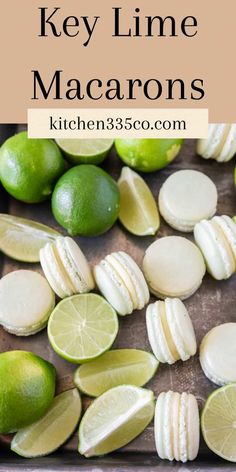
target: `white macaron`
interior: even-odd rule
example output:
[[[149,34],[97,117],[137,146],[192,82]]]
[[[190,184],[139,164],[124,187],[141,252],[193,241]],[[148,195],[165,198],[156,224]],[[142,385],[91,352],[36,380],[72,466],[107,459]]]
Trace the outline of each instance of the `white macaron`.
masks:
[[[55,305],[55,296],[46,279],[38,273],[30,270],[18,270],[5,275],[0,282],[0,323],[6,331],[19,336],[26,336],[34,334],[43,329],[46,325],[49,317]]]
[[[175,392],[169,391],[160,393],[157,399],[155,411],[154,426],[154,431],[156,447],[158,456],[163,459],[182,461],[184,463],[190,460],[194,460],[197,456],[199,448],[200,434],[199,412],[196,399],[193,394],[183,393],[182,394]]]
[[[207,219],[212,217],[215,214],[217,205],[217,190],[215,185],[210,178],[201,172],[193,170],[182,170],[174,173],[165,181],[161,188],[159,195],[159,206],[160,212],[165,221],[172,227],[180,231],[187,232],[193,231],[195,224],[203,219]]]
[[[204,256],[207,266],[208,271],[215,279],[219,280],[228,279],[236,270],[236,225],[231,217],[225,216],[214,216],[211,221],[204,220],[197,224],[194,229],[194,236],[197,244]]]
[[[64,298],[79,293],[85,293],[91,291],[94,287],[94,281],[87,260],[77,244],[72,238],[66,237],[58,237],[54,242],[46,244],[40,251],[40,262],[45,275],[52,288],[59,297]]]
[[[226,323],[215,327],[205,335],[200,346],[200,360],[201,366],[206,376],[214,383],[221,386],[229,383],[236,382],[236,323]]]
[[[172,299],[168,298],[164,301],[158,301],[148,306],[146,314],[146,322],[149,341],[153,352],[156,357],[160,362],[165,363],[172,364],[179,360],[185,361],[195,354],[197,349],[196,339],[191,319],[186,308],[180,299]]]
[[[140,310],[149,302],[149,291],[143,275],[140,269],[131,257],[123,251],[118,251],[107,256],[94,267],[94,275],[96,283],[99,289],[104,296],[120,315],[126,315],[131,313],[136,309]]]
[[[168,236],[157,240],[147,248],[143,261],[143,268],[146,279],[148,282],[151,292],[160,298],[176,298],[185,299],[189,297],[200,287],[205,271],[205,265],[203,257],[197,246],[187,239],[179,236]]]
[[[219,162],[226,162],[233,158],[236,152],[236,124],[209,124],[208,138],[198,140],[197,147],[197,153],[201,156],[206,159],[214,159]]]

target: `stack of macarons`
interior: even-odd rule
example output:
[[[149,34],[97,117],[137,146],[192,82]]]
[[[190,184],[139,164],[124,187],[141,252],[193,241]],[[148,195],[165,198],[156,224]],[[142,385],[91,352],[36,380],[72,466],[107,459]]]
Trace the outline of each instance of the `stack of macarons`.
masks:
[[[94,276],[97,286],[100,291],[117,312],[118,314],[123,315],[131,314],[134,310],[141,310],[148,302],[150,297],[148,287],[142,272],[134,260],[127,253],[120,251],[108,255],[94,267]]]
[[[187,310],[183,303],[180,299],[171,299],[167,298],[165,301],[158,301],[148,306],[146,314],[146,320],[148,336],[153,353],[160,362],[165,363],[172,364],[179,360],[185,361],[196,354],[197,346],[193,325]]]
[[[209,124],[208,135],[207,139],[202,139],[198,140],[197,149],[197,153],[202,157],[206,159],[214,159],[219,162],[226,162],[233,158],[236,152],[236,124]]]
[[[182,394],[175,392],[170,391],[160,393],[157,399],[155,411],[154,427],[155,441],[158,456],[162,459],[181,461],[184,463],[195,459],[198,453],[200,436],[199,413],[197,402],[195,396],[184,392]]]

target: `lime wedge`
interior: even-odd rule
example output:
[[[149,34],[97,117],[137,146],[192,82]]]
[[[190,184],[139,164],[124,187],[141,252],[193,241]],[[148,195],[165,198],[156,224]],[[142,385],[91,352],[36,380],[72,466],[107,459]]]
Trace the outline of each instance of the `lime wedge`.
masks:
[[[153,355],[144,351],[133,349],[110,350],[97,359],[87,364],[80,366],[76,371],[74,377],[75,384],[81,391],[90,396],[97,397],[113,387],[124,384],[130,384],[140,387],[147,383],[154,375],[158,367],[159,363]]]
[[[203,410],[201,422],[202,432],[206,443],[211,450],[219,456],[231,462],[236,462],[236,383],[232,383],[218,389],[213,392],[208,398]]]
[[[94,359],[102,354],[111,347],[116,337],[118,330],[118,319],[115,311],[104,298],[95,294],[83,294],[70,297],[63,300],[56,306],[49,319],[48,328],[48,335],[50,343],[57,354],[69,361],[76,363],[82,363]]]
[[[135,235],[141,236],[154,235],[160,227],[160,218],[155,200],[149,188],[143,179],[138,174],[127,167],[123,167],[118,183],[121,198],[120,203],[120,211],[119,218],[121,222],[128,231]]]
[[[68,161],[73,164],[82,164],[80,163],[89,164],[100,164],[105,158],[109,152],[114,142],[113,140],[109,139],[57,139],[56,142],[67,158]]]
[[[0,250],[5,254],[13,259],[25,262],[39,262],[39,250],[48,242],[54,241],[60,234],[51,228],[43,224],[30,220],[6,214],[0,214]]]
[[[71,435],[74,431],[79,421],[81,413],[81,401],[79,393],[76,388],[60,394],[55,397],[48,411],[41,419],[27,427],[19,430],[12,440],[11,449],[22,457],[30,458],[48,455],[60,447]]]
[[[234,223],[236,223],[236,216],[235,216],[231,219],[233,219]]]
[[[128,385],[123,385],[110,389],[92,403],[87,410],[84,415],[79,428],[79,445],[78,449],[81,454],[88,457],[106,454],[122,447],[139,435],[152,420],[154,413],[154,396],[152,391],[137,387]]]

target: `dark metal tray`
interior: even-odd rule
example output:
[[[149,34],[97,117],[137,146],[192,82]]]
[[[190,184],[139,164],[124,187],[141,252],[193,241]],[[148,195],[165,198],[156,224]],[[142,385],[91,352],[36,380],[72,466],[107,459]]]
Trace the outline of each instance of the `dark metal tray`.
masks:
[[[49,457],[35,460],[26,460],[8,451],[10,437],[0,437],[0,471],[15,471],[19,470],[34,471],[43,470],[62,471],[77,470],[99,472],[104,470],[117,471],[140,470],[159,471],[164,470],[185,472],[190,471],[223,470],[221,471],[236,470],[234,465],[220,460],[208,450],[202,441],[198,458],[194,463],[181,464],[158,460],[155,449],[152,423],[141,436],[115,454],[95,459],[85,459],[77,453],[77,433],[65,446]],[[235,308],[236,304],[236,279],[234,275],[229,281],[217,282],[206,274],[203,284],[196,294],[185,302],[195,325],[198,344],[206,332],[214,326],[223,322],[236,320]],[[236,192],[234,188],[233,178],[234,162],[222,165],[201,159],[195,154],[195,141],[187,140],[178,158],[168,167],[159,172],[144,176],[156,198],[163,181],[174,171],[185,168],[198,169],[210,176],[217,186],[219,194],[218,214],[236,215]],[[172,366],[161,365],[155,377],[149,382],[148,387],[154,390],[155,394],[170,389],[177,391],[189,391],[196,395],[201,407],[209,393],[215,388],[202,374],[197,355],[185,363],[179,362]],[[130,235],[117,223],[109,232],[102,236],[94,238],[76,238],[92,265],[108,253],[115,250],[124,250],[131,254],[137,262],[141,263],[145,248],[156,238],[150,237],[140,238]],[[75,366],[58,357],[50,347],[45,330],[39,334],[25,338],[10,335],[0,328],[0,351],[23,349],[35,352],[55,364],[58,374],[58,392],[72,387],[72,376]],[[120,319],[120,330],[114,348],[137,348],[150,350],[145,325],[145,310]],[[35,219],[59,229],[51,214],[49,202],[36,205],[26,205],[8,197],[1,187],[0,192],[0,211]],[[19,263],[1,255],[0,260],[1,275],[29,265]],[[103,166],[117,179],[121,168],[121,164],[114,152]],[[0,125],[0,144],[21,127]],[[158,237],[176,233],[162,221]],[[35,270],[40,271],[40,265],[34,264]],[[89,399],[84,398],[84,406],[88,405]]]

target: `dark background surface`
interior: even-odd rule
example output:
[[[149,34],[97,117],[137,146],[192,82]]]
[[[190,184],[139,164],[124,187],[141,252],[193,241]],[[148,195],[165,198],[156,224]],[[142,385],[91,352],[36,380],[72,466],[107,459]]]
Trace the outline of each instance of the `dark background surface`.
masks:
[[[98,472],[105,470],[126,472],[133,469],[155,471],[167,470],[177,472],[217,470],[236,470],[234,465],[220,460],[210,452],[202,441],[198,459],[192,463],[182,464],[159,460],[155,450],[153,424],[150,424],[143,434],[117,453],[97,459],[85,459],[77,453],[77,433],[65,446],[49,457],[32,460],[23,459],[9,452],[10,437],[0,437],[0,471],[21,470],[31,471],[44,470],[60,471],[75,470]],[[198,345],[205,334],[213,327],[224,322],[236,321],[236,276],[227,281],[217,282],[207,274],[200,289],[185,302],[195,327]],[[236,215],[236,193],[233,180],[234,161],[221,165],[213,161],[206,161],[197,156],[195,152],[196,141],[187,140],[175,161],[165,169],[156,173],[143,175],[157,199],[160,186],[169,175],[175,171],[186,168],[200,170],[212,178],[218,189],[219,199],[217,214]],[[186,391],[196,395],[201,408],[210,392],[216,388],[204,375],[200,367],[198,355],[184,363],[180,361],[173,365],[162,364],[158,371],[147,387],[154,390],[156,396],[161,392],[170,389],[181,392]],[[126,250],[140,265],[147,246],[154,241],[156,237],[146,237],[142,238],[131,235],[124,230],[118,222],[107,234],[94,238],[75,238],[92,266],[111,251]],[[0,328],[0,351],[20,349],[28,350],[40,355],[55,364],[58,374],[57,391],[65,390],[73,386],[72,376],[76,367],[56,355],[48,343],[46,330],[26,338],[13,336]],[[119,317],[120,328],[114,348],[136,348],[150,351],[146,330],[145,309],[123,318]],[[0,211],[37,220],[63,231],[54,220],[50,210],[50,202],[34,205],[27,205],[10,198],[1,187],[0,192]],[[27,264],[19,263],[1,255],[0,262],[1,275],[20,268],[33,268],[40,272],[39,264]],[[103,166],[116,180],[119,176],[122,164],[113,150]],[[13,126],[0,125],[0,143],[19,129]],[[174,234],[179,234],[166,225],[162,219],[158,237]],[[84,409],[91,401],[84,396]],[[187,234],[186,237],[192,239],[192,235]]]

